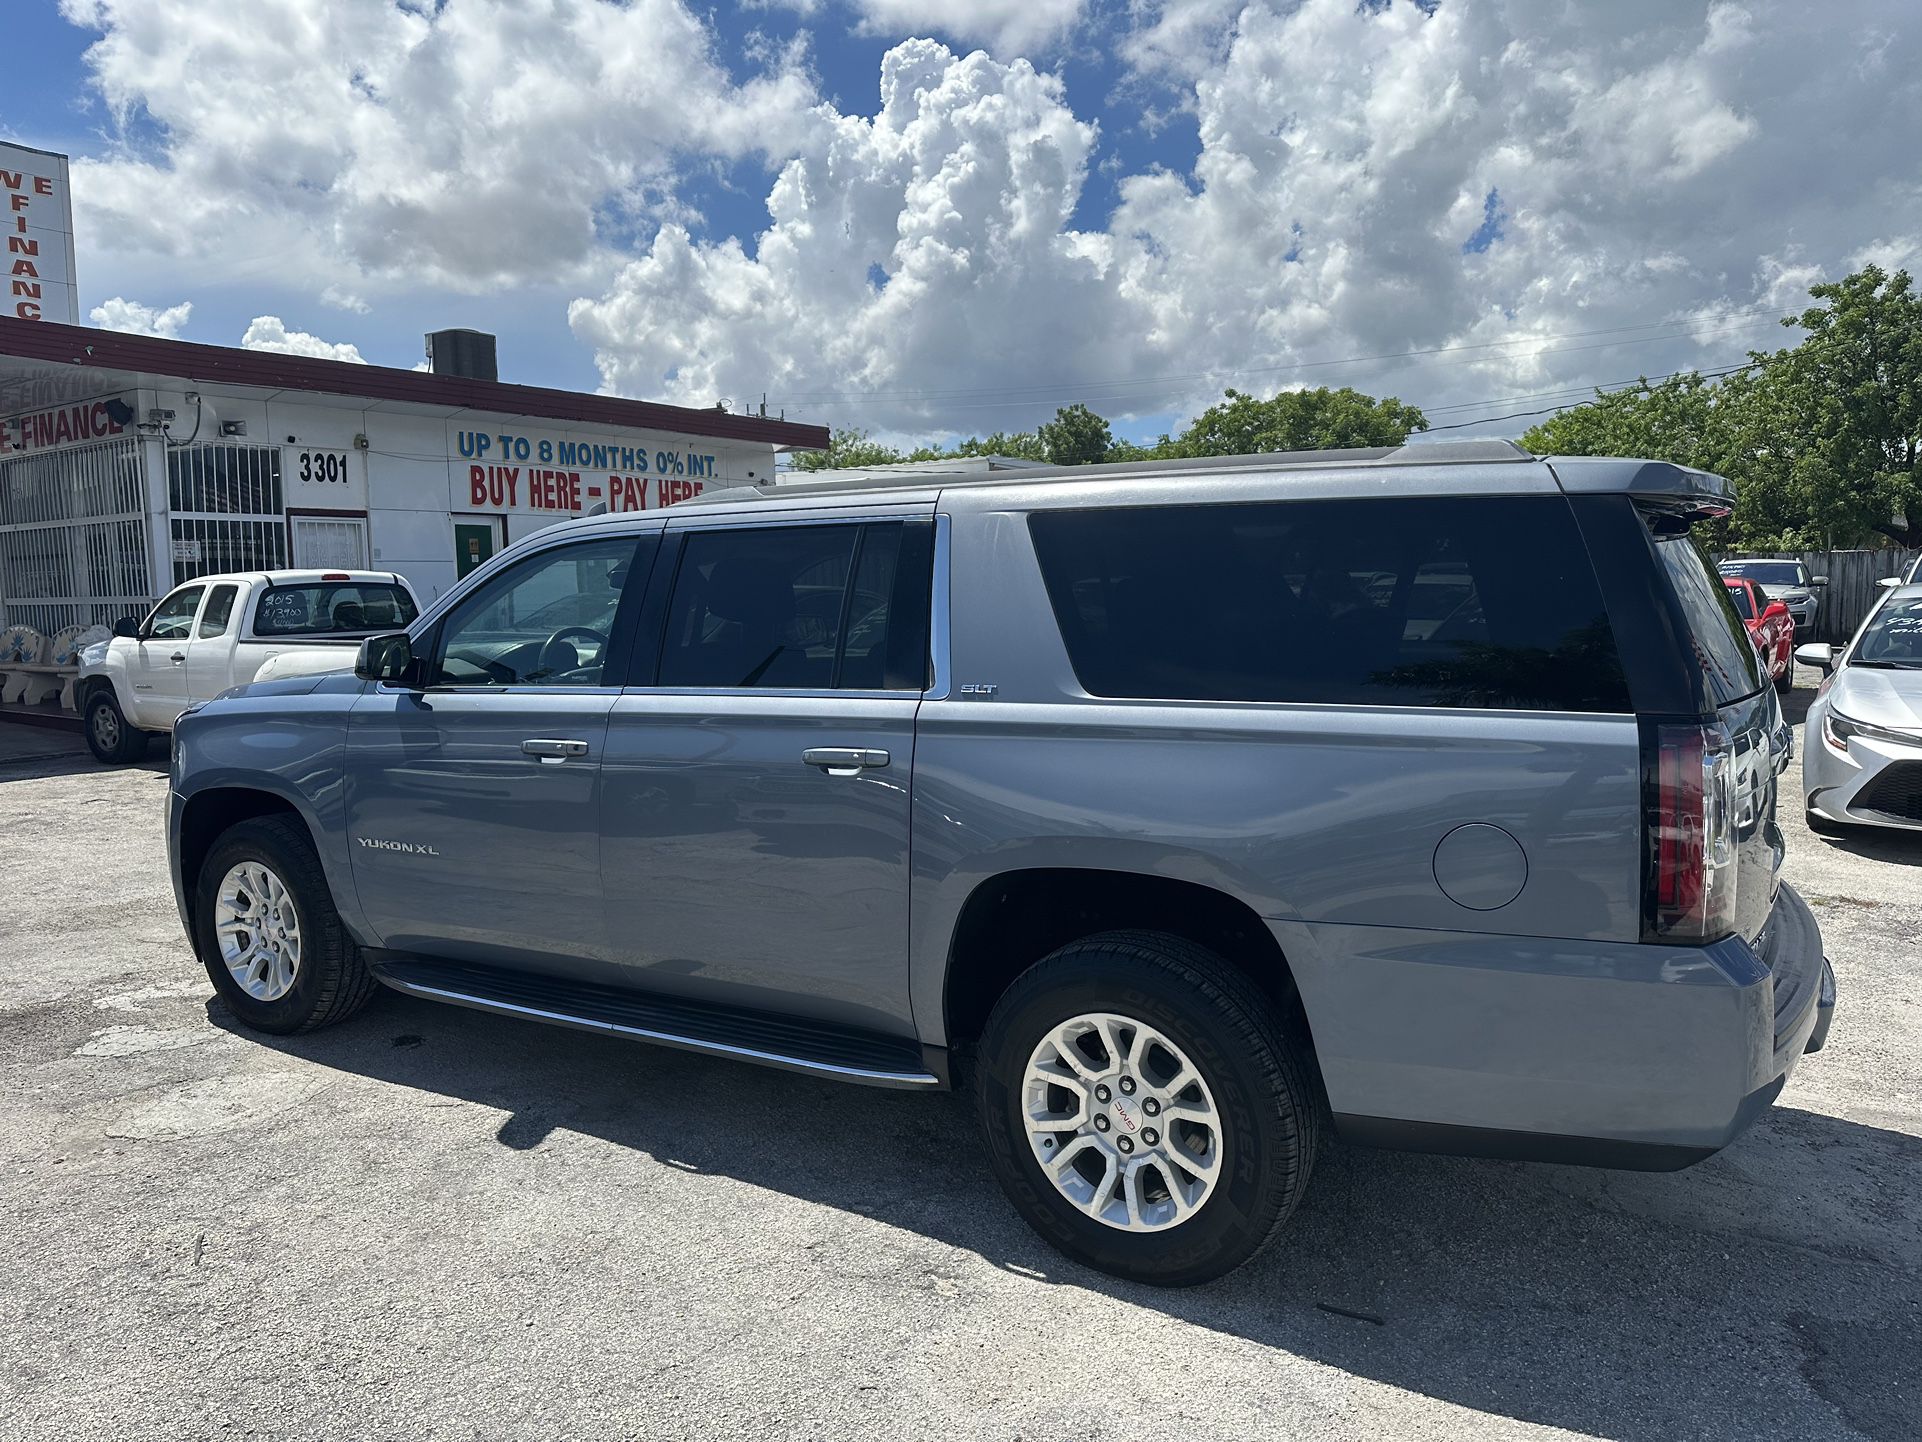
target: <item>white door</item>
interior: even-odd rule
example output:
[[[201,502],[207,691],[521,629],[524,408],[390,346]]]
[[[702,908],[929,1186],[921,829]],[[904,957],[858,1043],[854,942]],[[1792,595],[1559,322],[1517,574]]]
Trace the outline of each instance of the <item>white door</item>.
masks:
[[[300,569],[364,569],[367,564],[367,522],[364,518],[337,516],[293,516],[289,518],[292,537],[293,567]]]
[[[135,725],[153,729],[168,729],[188,704],[187,665],[193,640],[194,623],[206,588],[202,583],[191,583],[172,591],[150,614],[129,663],[129,678],[134,715],[129,718]]]

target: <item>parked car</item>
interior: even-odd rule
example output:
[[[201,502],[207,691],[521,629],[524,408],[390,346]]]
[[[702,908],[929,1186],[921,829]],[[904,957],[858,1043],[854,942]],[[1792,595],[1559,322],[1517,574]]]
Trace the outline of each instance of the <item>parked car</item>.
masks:
[[[1900,586],[1922,583],[1922,555],[1917,555],[1900,576],[1884,578],[1877,582],[1878,586],[1890,589]]]
[[[396,573],[308,570],[207,575],[174,588],[142,621],[129,617],[116,624],[113,639],[83,651],[75,695],[90,749],[102,762],[125,763],[143,755],[152,736],[171,731],[179,714],[194,702],[208,700],[233,687],[253,681],[266,663],[277,660],[283,673],[349,668],[363,637],[410,624],[420,613],[412,586]]]
[[[1785,602],[1768,600],[1757,582],[1741,578],[1725,578],[1724,582],[1756,648],[1766,674],[1779,690],[1791,690],[1793,679],[1794,623]]]
[[[1821,607],[1821,591],[1828,586],[1828,576],[1812,576],[1802,562],[1794,560],[1737,558],[1720,562],[1718,569],[1724,578],[1742,578],[1756,581],[1768,599],[1782,601],[1788,609],[1797,630],[1805,634],[1813,633]]]
[[[1856,825],[1922,830],[1922,585],[1905,585],[1888,592],[1845,649],[1816,643],[1798,648],[1797,659],[1820,668],[1828,675],[1807,715],[1803,753],[1804,790],[1809,824],[1818,831]]]
[[[406,630],[365,641],[355,673],[258,684],[197,707],[179,722],[167,836],[181,918],[220,996],[245,1025],[281,1035],[341,1021],[381,983],[409,994],[848,1081],[929,1090],[969,1077],[989,1162],[1016,1208],[1050,1243],[1095,1268],[1157,1284],[1201,1282],[1252,1257],[1301,1201],[1323,1131],[1381,1146],[1628,1167],[1683,1167],[1731,1142],[1826,1036],[1835,992],[1811,909],[1779,878],[1775,790],[1787,733],[1730,595],[1687,535],[1692,521],[1728,512],[1726,481],[1663,463],[1539,459],[1503,442],[856,482],[820,480],[545,528],[467,578]],[[553,604],[557,588],[581,598],[545,637],[502,620]]]

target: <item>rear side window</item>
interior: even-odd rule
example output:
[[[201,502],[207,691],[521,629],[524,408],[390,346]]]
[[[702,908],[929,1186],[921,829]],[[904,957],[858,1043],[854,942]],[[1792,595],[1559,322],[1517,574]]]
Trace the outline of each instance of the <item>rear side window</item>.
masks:
[[[196,633],[199,638],[217,637],[225,633],[230,621],[238,589],[237,585],[229,583],[215,586],[210,593],[201,614]]]
[[[1574,516],[1558,496],[1306,501],[1035,513],[1029,520],[1041,566],[1076,676],[1091,694],[1108,697],[1626,712],[1632,710],[1608,618]]]
[[[727,529],[688,534],[672,593],[658,683],[670,687],[877,690],[922,690],[927,683],[931,527],[889,522]]]
[[[1686,534],[1654,537],[1653,548],[1682,612],[1692,648],[1719,707],[1752,694],[1762,688],[1756,654],[1743,621],[1720,574]]]

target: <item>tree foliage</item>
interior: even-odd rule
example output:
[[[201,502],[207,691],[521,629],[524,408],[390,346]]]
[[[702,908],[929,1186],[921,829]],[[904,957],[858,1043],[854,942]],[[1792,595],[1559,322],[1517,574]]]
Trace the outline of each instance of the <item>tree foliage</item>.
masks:
[[[1922,545],[1922,299],[1913,294],[1908,273],[1887,274],[1873,265],[1841,281],[1811,287],[1811,297],[1821,303],[1784,322],[1807,332],[1798,346],[1769,354],[1754,353],[1748,366],[1716,380],[1693,374],[1598,396],[1527,431],[1521,443],[1546,454],[1614,454],[1673,461],[1725,474],[1737,484],[1737,506],[1720,539],[1743,548],[1788,550],[1872,544],[1886,538],[1908,546]]]
[[[1081,402],[1057,410],[1054,420],[1039,427],[1039,438],[1051,464],[1074,465],[1099,463],[1108,459],[1114,443],[1109,423]]]
[[[1394,398],[1378,399],[1346,387],[1282,392],[1265,400],[1229,389],[1223,401],[1201,413],[1189,427],[1162,448],[1174,456],[1209,456],[1348,447],[1394,446],[1404,443],[1410,433],[1428,428],[1423,412]]]

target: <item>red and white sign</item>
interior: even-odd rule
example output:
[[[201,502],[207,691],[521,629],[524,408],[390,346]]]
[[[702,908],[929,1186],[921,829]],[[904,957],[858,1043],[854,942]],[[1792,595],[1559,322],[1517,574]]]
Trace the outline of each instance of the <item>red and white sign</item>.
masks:
[[[129,397],[104,397],[0,419],[0,457],[96,442],[127,434],[132,424],[133,408]],[[115,410],[129,419],[124,423],[113,418]]]
[[[0,142],[0,273],[0,314],[15,318],[79,323],[69,171],[67,156]]]

